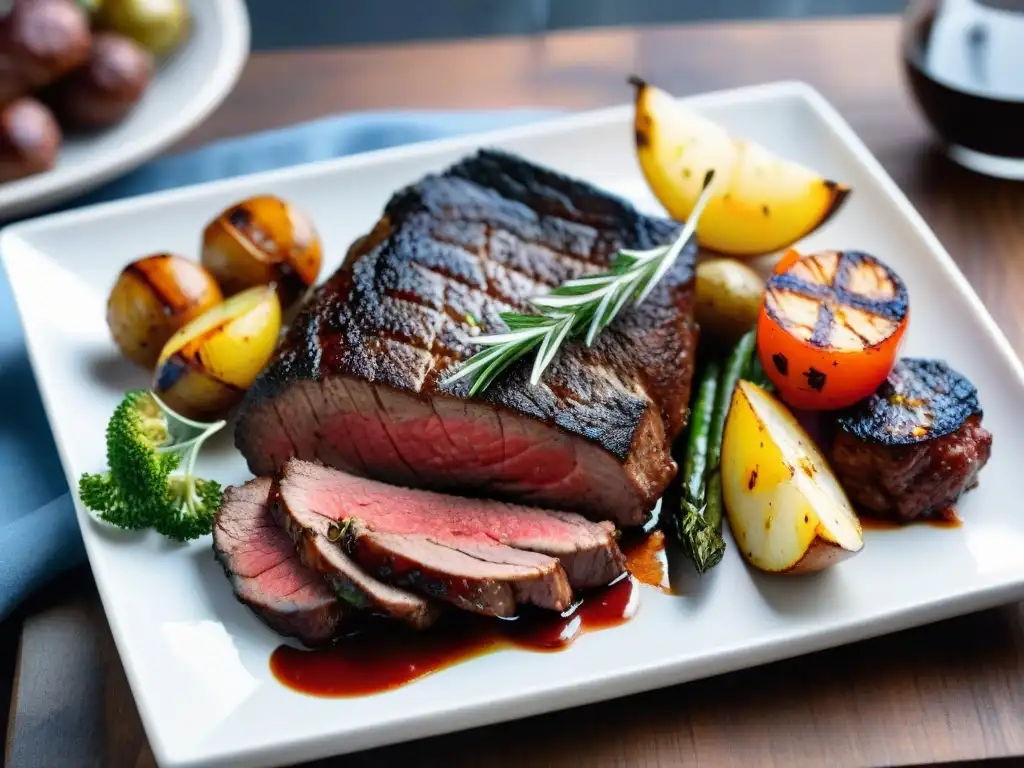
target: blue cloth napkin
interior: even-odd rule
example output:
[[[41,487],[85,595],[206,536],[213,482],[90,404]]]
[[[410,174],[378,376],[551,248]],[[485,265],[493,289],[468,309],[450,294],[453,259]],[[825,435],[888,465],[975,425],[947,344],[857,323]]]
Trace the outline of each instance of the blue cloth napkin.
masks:
[[[83,562],[85,555],[72,503],[30,366],[5,272],[0,270],[0,531],[0,620],[7,616],[32,591],[60,573]],[[66,209],[160,190],[419,141],[478,132],[537,121],[557,114],[548,111],[519,110],[495,112],[389,112],[361,113],[323,119],[283,129],[220,141],[195,151],[164,157],[61,207]]]

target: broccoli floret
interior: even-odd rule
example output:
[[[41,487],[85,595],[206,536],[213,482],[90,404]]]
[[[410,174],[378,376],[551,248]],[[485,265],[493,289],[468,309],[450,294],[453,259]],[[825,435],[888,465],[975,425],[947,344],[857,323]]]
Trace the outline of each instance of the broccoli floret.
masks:
[[[95,512],[100,519],[122,528],[136,530],[152,527],[162,534],[179,541],[194,539],[210,531],[213,518],[221,502],[222,490],[218,483],[196,477],[194,473],[197,455],[206,439],[225,425],[223,421],[212,424],[199,424],[182,419],[160,403],[150,390],[131,390],[116,409],[108,423],[106,434],[108,471],[102,474],[83,474],[79,482],[79,493],[84,505]],[[181,467],[182,473],[174,474]]]

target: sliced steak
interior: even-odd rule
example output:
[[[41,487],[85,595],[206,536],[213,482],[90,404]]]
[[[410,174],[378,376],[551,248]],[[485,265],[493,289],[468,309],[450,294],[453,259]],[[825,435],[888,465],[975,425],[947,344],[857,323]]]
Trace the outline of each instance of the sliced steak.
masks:
[[[334,640],[348,611],[321,576],[303,566],[290,539],[277,525],[270,511],[269,500],[272,484],[268,478],[257,478],[241,486],[227,488],[213,527],[213,545],[215,554],[231,583],[238,600],[249,607],[278,633],[294,637],[311,646],[321,645]]]
[[[300,460],[287,461],[278,482],[279,513],[291,518],[289,525],[342,543],[360,566],[392,583],[400,583],[483,613],[512,615],[515,602],[527,602],[561,611],[571,602],[570,585],[581,589],[608,584],[625,571],[625,558],[616,543],[611,523],[594,523],[572,513],[552,512],[492,501],[454,497],[426,491],[394,487]],[[466,580],[482,582],[477,586],[463,584]]]
[[[275,499],[270,503],[274,518],[293,541],[303,565],[324,576],[340,597],[353,608],[401,620],[418,629],[430,626],[440,614],[440,606],[431,600],[384,583],[370,576],[356,565],[337,542],[332,542],[319,532],[323,528],[302,524],[300,518],[287,513],[283,506]]]
[[[899,361],[876,393],[837,417],[838,428],[832,449],[831,465],[851,500],[861,513],[902,522],[929,516],[949,517],[954,514],[952,507],[966,491],[977,485],[979,473],[991,456],[992,436],[981,424],[982,412],[973,383],[941,361],[910,358]]]
[[[477,539],[489,545],[493,543],[557,558],[566,572],[571,586],[576,589],[586,589],[608,585],[626,571],[626,559],[616,543],[616,530],[610,522],[592,522],[574,513],[539,509],[489,500],[464,498],[426,491],[392,486],[308,462],[292,459],[285,464],[279,486],[294,494],[291,514],[303,527],[329,533],[333,523],[342,524],[351,518],[361,518],[378,529],[400,534],[425,534]]]
[[[275,474],[289,457],[319,461],[352,473],[405,486],[449,490],[568,510],[628,526],[641,525],[676,471],[669,445],[686,423],[696,337],[693,319],[693,265],[697,247],[692,242],[642,306],[623,313],[592,347],[567,342],[539,385],[529,385],[530,360],[522,360],[479,396],[468,398],[469,380],[444,385],[447,374],[476,351],[473,335],[505,329],[500,312],[531,312],[527,299],[568,279],[606,269],[620,248],[645,249],[668,243],[679,233],[676,223],[642,215],[626,203],[598,189],[499,152],[485,151],[395,194],[374,230],[354,244],[344,265],[321,286],[293,324],[276,357],[248,392],[235,430],[236,443],[255,474]]]

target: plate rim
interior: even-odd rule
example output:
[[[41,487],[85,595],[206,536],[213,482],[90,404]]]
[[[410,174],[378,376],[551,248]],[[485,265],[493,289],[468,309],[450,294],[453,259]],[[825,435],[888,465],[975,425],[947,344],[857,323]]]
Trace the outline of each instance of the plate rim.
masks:
[[[366,728],[340,751],[333,733],[279,739],[272,744],[224,749],[203,740],[181,747],[164,742],[159,724],[146,706],[142,686],[132,665],[125,665],[125,672],[156,762],[172,768],[217,765],[271,766],[283,759],[295,759],[294,750],[311,759],[464,730],[618,698],[835,647],[959,615],[966,610],[979,610],[1024,597],[1024,577],[1016,576],[992,583],[980,583],[951,597],[938,597],[903,610],[898,608],[842,628],[806,634],[793,643],[772,639],[720,649],[712,656],[690,661],[704,665],[698,674],[662,665],[638,670],[623,668],[556,694],[527,696],[500,703],[495,709],[460,710],[457,717],[429,713],[401,722],[401,738],[378,738],[382,726]],[[0,230],[0,259],[11,276],[12,295],[21,318],[23,295],[19,293],[11,266],[18,254],[36,250],[28,238],[35,230],[67,225],[127,210],[160,205],[193,195],[198,187],[210,191],[242,184],[254,185],[282,177],[310,176],[385,162],[394,162],[451,150],[470,149],[490,142],[533,136],[618,119],[634,107],[626,104],[545,119],[525,125],[410,144],[177,188],[39,217]],[[961,293],[1024,389],[1024,365],[966,277],[919,213],[848,123],[821,93],[803,81],[789,80],[697,94],[679,99],[692,107],[797,97],[840,139],[910,226]],[[37,370],[37,348],[27,332],[26,345],[33,372]],[[84,514],[74,489],[73,478],[68,477],[80,527],[85,528]],[[114,622],[110,628],[120,657],[124,641]],[[108,601],[106,584],[96,582],[105,615]],[[40,390],[50,423],[52,393]],[[96,545],[87,534],[83,537],[91,563]],[[57,440],[63,466],[65,449]],[[612,695],[606,691],[611,683],[616,687]]]
[[[223,32],[217,46],[218,55],[212,77],[206,79],[198,92],[179,110],[174,110],[176,118],[164,127],[125,141],[116,153],[89,158],[71,167],[54,169],[0,186],[0,221],[28,214],[38,205],[56,205],[92,189],[143,164],[182,138],[207,119],[231,92],[239,80],[249,55],[251,46],[251,23],[245,0],[198,0],[214,8]]]

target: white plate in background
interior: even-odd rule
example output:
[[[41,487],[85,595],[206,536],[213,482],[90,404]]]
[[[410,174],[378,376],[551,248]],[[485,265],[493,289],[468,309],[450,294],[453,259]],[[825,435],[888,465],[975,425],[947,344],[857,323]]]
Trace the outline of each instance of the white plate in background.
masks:
[[[636,618],[622,626],[586,635],[563,653],[543,654],[507,650],[472,659],[386,694],[354,699],[320,699],[293,692],[274,681],[267,660],[281,640],[235,600],[206,539],[176,548],[153,534],[129,535],[99,527],[78,507],[85,544],[103,603],[154,753],[163,766],[263,766],[295,762],[521,717],[660,687],[830,647],[1024,597],[1024,517],[1019,512],[1019,462],[1024,453],[1024,434],[1015,427],[1024,409],[1024,371],[1001,333],[937,239],[842,118],[819,94],[801,83],[781,83],[697,96],[686,103],[736,132],[852,185],[854,192],[839,214],[802,243],[802,249],[847,248],[877,253],[901,274],[909,289],[913,313],[904,354],[942,357],[976,382],[995,449],[978,487],[958,505],[965,524],[956,530],[914,525],[898,531],[867,530],[863,552],[816,577],[789,578],[753,573],[731,547],[721,565],[681,597],[646,589]],[[104,322],[105,297],[122,265],[143,254],[166,249],[196,256],[202,228],[223,207],[256,193],[273,192],[310,212],[324,239],[326,275],[339,264],[351,241],[368,231],[395,190],[484,146],[501,147],[627,196],[644,210],[660,211],[639,173],[633,146],[632,104],[483,135],[426,143],[207,184],[60,214],[12,226],[0,236],[0,247],[23,323],[31,360],[69,482],[104,465],[103,427],[126,387],[147,385],[146,376],[118,358]],[[228,484],[248,479],[244,462],[226,434],[205,453],[199,471]]]
[[[135,168],[181,138],[209,116],[232,90],[248,57],[250,41],[249,17],[244,0],[188,0],[194,23],[189,40],[159,67],[150,86],[137,106],[124,121],[94,136],[66,137],[56,166],[50,171],[12,182],[0,183],[0,222],[28,215],[67,200]],[[1,13],[10,0],[0,0]]]

